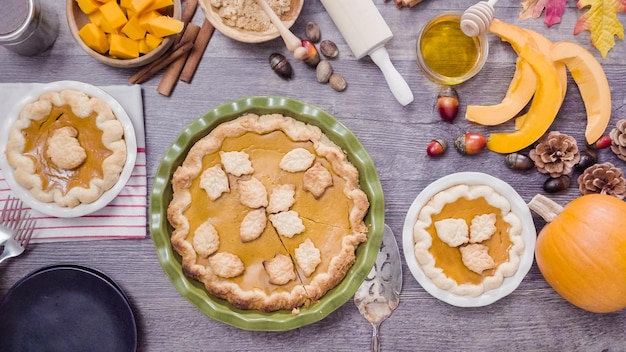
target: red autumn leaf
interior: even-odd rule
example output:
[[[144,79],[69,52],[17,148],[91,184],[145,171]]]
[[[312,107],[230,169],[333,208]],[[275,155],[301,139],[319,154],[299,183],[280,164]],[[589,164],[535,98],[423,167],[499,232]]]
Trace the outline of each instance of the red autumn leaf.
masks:
[[[544,23],[549,27],[560,22],[565,9],[566,0],[521,0],[522,10],[519,16],[519,20],[522,21],[529,18],[539,18],[545,9]]]

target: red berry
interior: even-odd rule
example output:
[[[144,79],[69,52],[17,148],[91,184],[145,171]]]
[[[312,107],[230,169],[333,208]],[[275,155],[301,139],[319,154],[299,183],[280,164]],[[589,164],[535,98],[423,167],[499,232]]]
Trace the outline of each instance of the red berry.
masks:
[[[612,141],[610,137],[606,135],[602,135],[593,145],[593,147],[596,149],[602,149],[610,147],[612,143]]]

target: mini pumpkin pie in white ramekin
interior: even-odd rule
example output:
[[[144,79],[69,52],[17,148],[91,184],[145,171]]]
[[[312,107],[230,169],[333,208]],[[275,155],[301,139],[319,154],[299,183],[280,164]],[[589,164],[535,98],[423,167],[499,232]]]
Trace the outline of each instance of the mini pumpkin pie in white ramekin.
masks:
[[[9,116],[8,130],[3,135],[7,140],[1,160],[5,176],[14,193],[31,207],[49,215],[61,217],[81,216],[102,208],[114,198],[125,185],[134,167],[136,155],[136,141],[132,123],[123,108],[113,98],[98,88],[80,82],[62,81],[38,87],[30,92]]]
[[[513,188],[497,178],[479,172],[461,172],[444,177],[432,183],[421,192],[411,206],[405,220],[403,235],[404,254],[411,272],[423,288],[433,296],[455,306],[468,307],[491,304],[515,290],[529,270],[533,262],[536,233],[531,213],[525,203]]]

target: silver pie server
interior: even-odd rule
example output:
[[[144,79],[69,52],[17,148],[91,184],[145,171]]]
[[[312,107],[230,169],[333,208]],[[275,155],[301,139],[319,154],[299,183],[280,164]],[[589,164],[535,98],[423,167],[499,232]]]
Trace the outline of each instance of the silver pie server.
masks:
[[[385,227],[382,244],[374,266],[364,281],[355,294],[354,301],[359,311],[373,326],[372,343],[372,351],[378,352],[380,348],[379,329],[382,322],[389,317],[399,304],[399,297],[402,286],[402,265],[398,246],[393,232],[389,226],[385,225]]]

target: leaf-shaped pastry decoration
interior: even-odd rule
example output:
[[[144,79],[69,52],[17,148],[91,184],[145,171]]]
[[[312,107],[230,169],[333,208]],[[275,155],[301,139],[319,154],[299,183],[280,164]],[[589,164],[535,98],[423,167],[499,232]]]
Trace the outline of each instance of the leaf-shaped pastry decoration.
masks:
[[[519,15],[519,20],[522,21],[529,18],[536,18],[540,17],[545,8],[544,23],[549,27],[560,22],[565,9],[566,0],[521,0],[522,10]]]
[[[576,6],[580,9],[589,8],[577,21],[574,30],[574,36],[585,30],[590,32],[591,41],[595,48],[599,50],[604,59],[615,44],[615,35],[620,39],[624,39],[624,29],[617,17],[617,12],[626,12],[626,0],[579,0]]]

